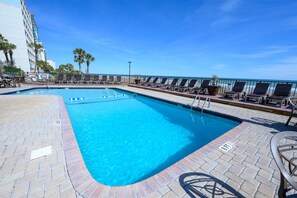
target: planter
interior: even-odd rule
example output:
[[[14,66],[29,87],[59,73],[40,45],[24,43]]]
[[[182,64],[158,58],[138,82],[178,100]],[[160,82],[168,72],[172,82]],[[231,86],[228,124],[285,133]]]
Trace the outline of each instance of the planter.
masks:
[[[135,84],[140,84],[140,79],[134,79]]]
[[[218,94],[219,90],[221,87],[222,86],[214,85],[210,85],[206,88],[208,88],[208,91],[209,95],[213,95],[214,96]]]

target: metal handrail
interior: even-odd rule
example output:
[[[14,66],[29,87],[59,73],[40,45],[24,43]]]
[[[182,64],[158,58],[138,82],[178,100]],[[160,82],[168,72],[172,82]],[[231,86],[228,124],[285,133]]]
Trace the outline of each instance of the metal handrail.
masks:
[[[198,103],[197,106],[199,107],[201,99],[200,95],[197,95],[194,99],[192,103],[190,104],[191,108],[191,112],[192,110],[192,109],[197,99],[198,99]],[[208,102],[208,108],[210,108],[210,99],[211,98],[207,97],[204,102],[201,108],[201,112],[203,113],[204,107],[207,102]]]

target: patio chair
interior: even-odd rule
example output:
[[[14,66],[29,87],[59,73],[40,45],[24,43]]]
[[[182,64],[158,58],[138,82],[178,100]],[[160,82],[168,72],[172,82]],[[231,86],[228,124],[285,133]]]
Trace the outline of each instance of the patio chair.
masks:
[[[291,190],[297,190],[297,184],[296,180],[297,172],[296,174],[297,169],[296,156],[297,146],[296,142],[297,138],[297,133],[292,131],[283,131],[285,132],[280,132],[274,135],[271,140],[270,143],[270,147],[272,155],[280,172],[280,184],[278,192],[278,197],[283,198],[281,197],[286,197],[286,193]],[[296,197],[296,193],[295,196],[293,197]]]
[[[196,87],[192,89],[190,93],[198,94],[202,93],[205,94],[207,89],[208,84],[209,86],[210,80],[206,79],[207,80],[203,80],[200,87]]]
[[[157,87],[163,87],[165,84],[168,78],[162,78],[162,79],[161,83],[157,83],[152,86],[153,87],[159,88]]]
[[[64,78],[64,74],[58,74],[57,78],[55,82],[55,83],[59,83],[59,84],[63,83]]]
[[[66,74],[66,79],[62,82],[67,83],[72,83],[72,79],[73,75],[71,74]]]
[[[121,76],[117,76],[116,79],[115,84],[121,84],[122,83]]]
[[[179,89],[180,88],[184,87],[188,80],[189,79],[182,79],[182,80],[179,85],[175,86],[170,86],[170,90],[174,90],[174,91]]]
[[[1,88],[3,84],[3,87],[5,87],[5,83],[1,76],[0,77],[0,88]]]
[[[235,82],[234,86],[233,86],[231,91],[227,91],[224,93],[224,97],[226,98],[230,98],[228,97],[232,98],[232,101],[236,96],[239,100],[240,96],[240,95],[242,92],[246,83],[247,82]]]
[[[150,81],[152,77],[148,77],[146,81],[141,83],[142,87],[143,86],[147,85]]]
[[[73,83],[82,83],[82,75],[80,74],[76,74],[78,75],[74,75],[74,78]]]
[[[271,102],[275,102],[281,106],[284,101],[285,106],[286,106],[288,102],[288,98],[290,94],[292,86],[292,84],[280,84],[278,83],[275,88],[274,93],[272,95],[267,97],[265,101],[266,104]]]
[[[90,80],[91,75],[90,74],[86,74],[84,77],[83,83],[87,84],[91,83],[91,78]]]
[[[266,93],[267,93],[268,88],[270,84],[268,83],[257,83],[255,88],[252,94],[249,94],[245,96],[245,101],[254,100],[259,104],[262,101],[264,101]]]
[[[289,122],[291,121],[292,117],[297,117],[297,97],[293,98],[289,98],[288,100],[290,105],[291,105],[292,109],[291,108],[291,113],[285,125],[288,126]],[[297,123],[294,125],[297,126]]]
[[[100,83],[99,80],[99,75],[94,75],[93,81],[92,79],[91,82],[93,84],[99,84]]]
[[[190,84],[189,82],[188,86],[186,86],[178,88],[178,91],[184,92],[187,91],[191,91],[194,87],[197,81],[197,79],[191,79]]]
[[[106,84],[114,84],[114,76],[109,76],[109,80],[107,82],[106,80]]]
[[[103,75],[101,81],[100,79],[100,84],[105,84],[107,81],[107,76],[105,75]]]
[[[170,87],[175,86],[176,86],[177,82],[178,82],[178,78],[174,78],[171,83],[170,85],[164,86],[160,88],[165,89],[170,89]]]
[[[159,77],[155,77],[155,78],[152,83],[147,83],[147,86],[153,86],[158,83],[157,82],[159,79]]]

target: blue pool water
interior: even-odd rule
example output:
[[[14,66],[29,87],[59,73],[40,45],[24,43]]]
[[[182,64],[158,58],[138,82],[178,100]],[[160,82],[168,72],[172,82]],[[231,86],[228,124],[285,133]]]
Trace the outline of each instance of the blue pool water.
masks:
[[[64,99],[76,137],[86,165],[91,174],[98,182],[112,186],[119,186],[131,184],[140,181],[153,175],[163,170],[239,124],[238,122],[228,119],[204,113],[202,115],[198,112],[193,113],[189,109],[131,93],[115,89],[36,89],[17,93],[19,94],[61,95]]]

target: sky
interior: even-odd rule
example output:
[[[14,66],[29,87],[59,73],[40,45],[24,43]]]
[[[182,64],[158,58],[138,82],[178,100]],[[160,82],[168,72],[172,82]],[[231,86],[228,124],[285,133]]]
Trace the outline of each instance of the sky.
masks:
[[[52,0],[25,0],[29,10],[34,14],[39,30],[39,37],[47,52],[47,58],[55,61],[57,66],[61,64],[72,63],[78,70],[78,65],[74,61],[73,49],[82,48],[94,56],[96,60],[90,64],[90,73],[123,74],[128,74],[128,61],[131,61],[131,74],[150,75],[185,76],[196,77],[210,77],[214,74],[222,78],[278,79],[283,80],[297,80],[297,1],[289,0],[151,0],[74,0],[70,1]],[[86,64],[82,64],[83,72],[86,68]]]

